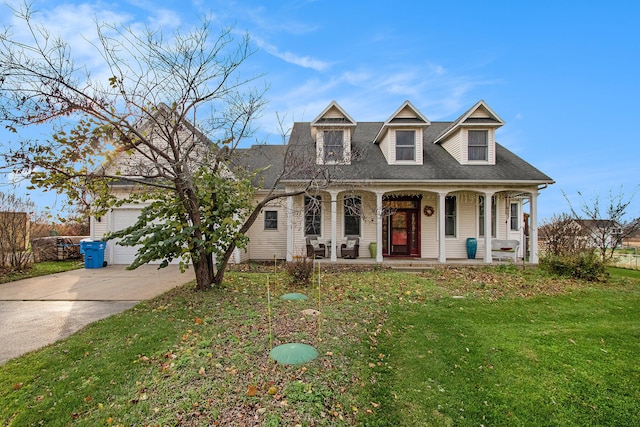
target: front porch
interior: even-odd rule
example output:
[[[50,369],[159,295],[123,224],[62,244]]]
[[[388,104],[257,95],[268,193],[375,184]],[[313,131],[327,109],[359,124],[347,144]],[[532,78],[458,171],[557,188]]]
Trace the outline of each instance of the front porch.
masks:
[[[519,241],[513,256],[521,260],[524,255],[533,264],[538,263],[536,205],[537,191],[530,188],[502,188],[430,189],[379,190],[348,188],[321,191],[315,196],[290,197],[287,202],[287,235],[286,259],[291,260],[297,256],[311,256],[308,250],[309,243],[314,243],[316,252],[327,258],[321,262],[349,262],[343,259],[342,246],[349,239],[357,239],[359,247],[357,262],[383,265],[421,263],[428,265],[451,264],[494,264],[492,241]],[[476,259],[468,260],[466,244],[469,238],[476,238]],[[529,204],[530,213],[524,213],[524,204]]]
[[[529,265],[535,265],[528,261],[520,259],[515,263],[508,260],[494,260],[488,263],[481,259],[469,259],[463,258],[449,259],[443,263],[434,258],[384,258],[382,262],[377,262],[375,258],[361,258],[353,259],[337,258],[334,262],[329,258],[319,258],[314,261],[319,264],[321,269],[324,266],[344,265],[363,266],[375,266],[400,270],[420,270],[438,267],[476,267],[514,264],[518,266]]]

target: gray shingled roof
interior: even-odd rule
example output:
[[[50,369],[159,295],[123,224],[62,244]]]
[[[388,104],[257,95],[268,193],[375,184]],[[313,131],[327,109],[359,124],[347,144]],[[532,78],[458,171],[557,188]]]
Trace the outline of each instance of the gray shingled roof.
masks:
[[[496,165],[462,165],[439,144],[434,144],[435,139],[451,126],[452,122],[433,122],[424,131],[424,160],[422,165],[389,165],[384,157],[379,145],[372,142],[379,130],[383,126],[383,122],[358,122],[352,137],[352,151],[354,158],[350,165],[331,166],[326,168],[335,180],[354,181],[394,181],[431,182],[438,181],[449,182],[453,181],[488,182],[528,182],[532,184],[553,183],[551,178],[502,146],[496,143]],[[282,167],[286,145],[259,145],[242,151],[243,158],[240,162],[254,169],[270,165],[275,165],[262,175],[265,187],[271,186]],[[315,159],[315,144],[310,134],[310,122],[296,122],[294,126],[289,140],[290,150],[308,159]],[[310,168],[288,174],[287,180],[308,180],[313,172]]]

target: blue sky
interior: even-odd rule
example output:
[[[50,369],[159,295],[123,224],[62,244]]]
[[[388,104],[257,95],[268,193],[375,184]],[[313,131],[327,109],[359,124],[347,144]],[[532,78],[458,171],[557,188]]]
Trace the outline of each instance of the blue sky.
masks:
[[[171,30],[190,27],[201,15],[210,13],[216,23],[249,32],[257,52],[245,65],[244,72],[265,73],[265,81],[270,85],[268,106],[257,124],[271,142],[279,143],[276,113],[286,114],[289,120],[311,120],[334,99],[357,121],[384,121],[408,98],[430,121],[454,120],[481,98],[507,123],[497,133],[497,141],[553,178],[557,183],[542,191],[539,200],[539,216],[544,219],[569,210],[563,191],[580,207],[577,191],[582,191],[588,200],[598,194],[605,203],[611,190],[630,196],[639,188],[640,131],[633,126],[640,123],[640,33],[638,29],[640,3],[633,1],[596,2],[592,1],[463,1],[449,2],[425,0],[399,2],[379,1],[357,2],[325,0],[273,1],[179,1],[68,2],[36,0],[34,4],[53,29],[74,40],[91,29],[91,17],[130,24],[145,23]],[[640,193],[628,210],[630,217],[640,217]],[[31,192],[31,197],[40,205],[51,203],[49,196]],[[8,23],[8,15],[0,12],[0,24]],[[0,132],[0,143],[6,144],[5,134]]]

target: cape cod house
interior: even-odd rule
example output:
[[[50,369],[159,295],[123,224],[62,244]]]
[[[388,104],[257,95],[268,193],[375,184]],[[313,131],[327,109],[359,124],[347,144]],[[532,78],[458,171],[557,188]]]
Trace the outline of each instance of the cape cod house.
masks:
[[[511,251],[514,260],[526,256],[531,263],[538,263],[537,200],[540,190],[553,183],[552,179],[496,142],[495,131],[505,123],[484,101],[479,101],[453,122],[432,122],[409,102],[405,102],[383,122],[358,122],[336,103],[332,101],[312,122],[295,122],[287,145],[258,145],[242,151],[239,162],[252,169],[268,167],[259,178],[264,188],[270,188],[278,177],[279,168],[291,154],[316,164],[314,168],[299,168],[278,180],[278,189],[302,194],[272,201],[263,211],[249,232],[250,242],[246,250],[237,252],[234,261],[286,259],[314,254],[336,262],[341,257],[374,258],[376,262],[395,257],[431,260],[443,263],[468,257],[466,241],[470,238],[477,242],[476,259],[490,263],[496,255],[495,248]],[[136,207],[126,207],[126,212],[114,209],[103,222],[92,221],[91,235],[95,239],[132,223],[139,212]],[[127,262],[131,248],[123,248],[108,242],[106,260],[111,263]],[[502,249],[508,240],[517,244]],[[309,187],[310,182],[323,184]]]

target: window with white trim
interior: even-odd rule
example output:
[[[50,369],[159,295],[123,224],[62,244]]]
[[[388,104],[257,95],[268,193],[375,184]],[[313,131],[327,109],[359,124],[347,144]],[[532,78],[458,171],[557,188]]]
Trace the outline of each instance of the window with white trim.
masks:
[[[488,160],[488,130],[468,130],[468,161],[484,161]]]
[[[479,236],[485,236],[485,196],[479,196],[479,224],[478,222],[479,230]],[[497,213],[496,205],[497,205],[496,201],[495,196],[492,196],[491,215],[491,236],[495,238],[496,236],[496,211]]]
[[[312,196],[314,197],[305,196],[304,208],[305,218],[305,235],[310,236],[317,236],[321,235],[321,215],[322,211],[321,202],[321,196]]]
[[[278,228],[278,212],[274,210],[266,210],[268,211],[264,211],[264,230],[277,230]]]
[[[360,196],[344,197],[344,232],[345,236],[360,236],[361,224],[362,203]]]
[[[516,203],[511,203],[510,206],[510,230],[513,231],[518,231],[520,227],[519,221],[518,208],[518,204]]]
[[[335,162],[339,163],[344,161],[344,130],[325,130],[323,134],[324,161],[331,163]]]
[[[456,201],[456,196],[445,196],[445,236],[450,237],[456,237],[456,220],[457,216]]]
[[[416,130],[395,130],[396,144],[396,161],[415,161],[416,157]]]

